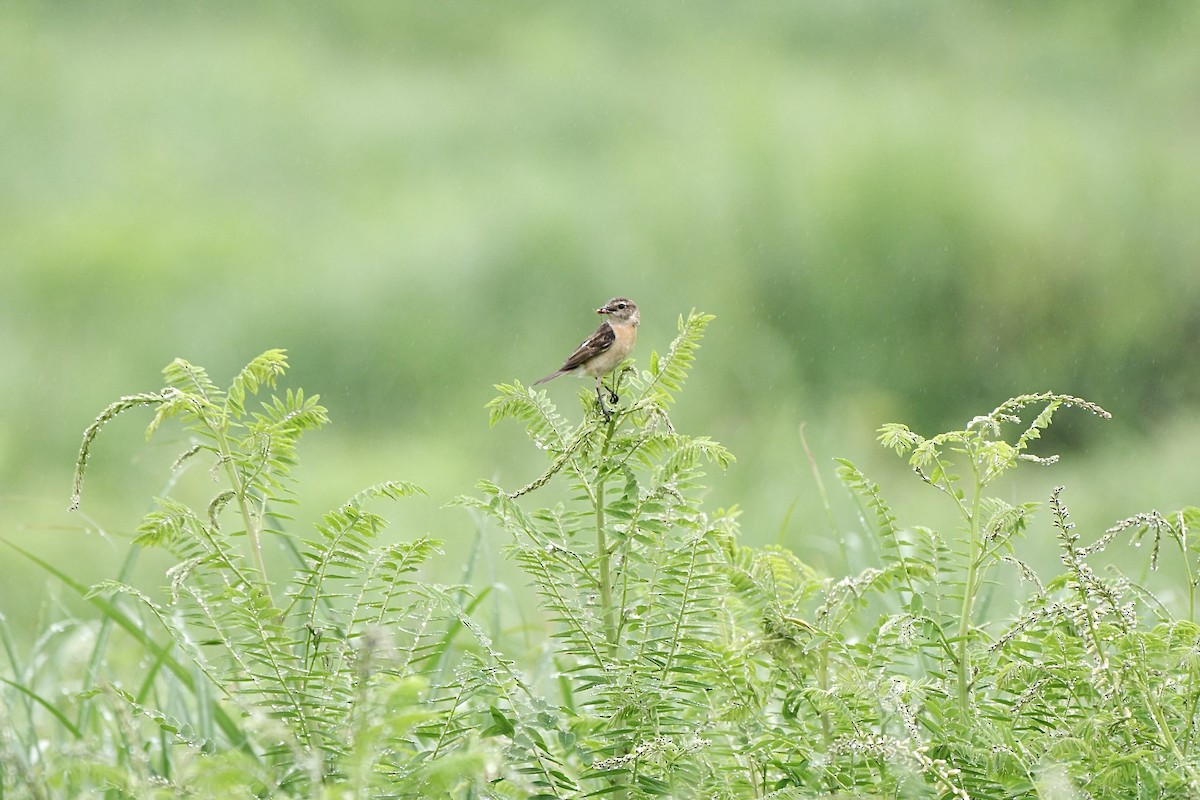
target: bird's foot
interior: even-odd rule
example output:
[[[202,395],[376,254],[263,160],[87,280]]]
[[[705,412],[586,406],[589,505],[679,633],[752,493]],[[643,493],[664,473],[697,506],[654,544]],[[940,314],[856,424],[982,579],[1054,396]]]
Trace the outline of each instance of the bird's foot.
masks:
[[[599,411],[604,417],[606,422],[610,422],[612,417],[612,410],[606,406],[600,386],[597,386],[596,391],[596,400]]]

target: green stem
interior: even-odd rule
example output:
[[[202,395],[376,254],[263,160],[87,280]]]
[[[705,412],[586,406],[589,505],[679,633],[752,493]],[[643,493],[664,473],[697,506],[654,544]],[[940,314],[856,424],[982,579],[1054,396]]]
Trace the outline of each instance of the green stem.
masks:
[[[618,632],[612,594],[611,556],[607,540],[605,505],[605,492],[607,463],[612,437],[615,430],[615,415],[606,421],[604,439],[597,462],[596,484],[594,492],[598,580],[600,589],[601,612],[608,657],[611,663],[616,660],[618,653]],[[622,800],[628,796],[627,780],[617,775],[610,789],[614,800]],[[623,754],[626,750],[622,748],[619,752]]]
[[[612,600],[612,585],[610,555],[607,542],[605,511],[606,462],[615,425],[614,420],[610,419],[607,424],[605,435],[598,461],[595,494],[595,511],[598,565],[602,617],[609,658],[614,659],[617,654],[617,635],[615,621],[615,611]]]
[[[1188,586],[1188,621],[1194,624],[1196,620],[1196,597],[1197,581],[1193,574],[1191,563],[1189,559],[1190,551],[1188,539],[1188,527],[1182,511],[1178,515],[1179,543]]]
[[[262,585],[268,599],[274,605],[261,546],[261,532],[255,521],[250,508],[245,486],[239,473],[223,426],[212,426],[217,438],[219,453],[234,492],[243,520],[247,536],[249,538],[256,567],[261,577]]]
[[[974,598],[979,564],[978,552],[980,548],[979,512],[982,495],[982,486],[977,467],[973,459],[974,485],[973,496],[969,516],[969,554],[966,580],[963,589],[963,599],[958,631],[957,678],[958,696],[960,712],[964,719],[969,718],[969,637]]]
[[[817,675],[820,688],[824,695],[828,696],[830,691],[829,672],[829,657],[827,649],[823,648],[818,652],[817,661]],[[821,710],[820,717],[822,736],[822,740],[826,748],[831,747],[833,743],[832,728],[830,714],[827,710]]]
[[[1170,729],[1169,722],[1156,698],[1152,696],[1151,691],[1139,673],[1135,678],[1144,697],[1160,734],[1163,743],[1187,774],[1193,789],[1200,785],[1200,773],[1190,764],[1188,759],[1180,749]]]

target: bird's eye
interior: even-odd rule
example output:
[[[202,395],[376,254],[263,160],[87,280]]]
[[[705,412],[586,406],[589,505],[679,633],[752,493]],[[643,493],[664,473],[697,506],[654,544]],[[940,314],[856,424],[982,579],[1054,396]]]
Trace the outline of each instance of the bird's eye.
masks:
[[[619,310],[623,310],[627,308],[627,304],[623,302],[616,305]]]

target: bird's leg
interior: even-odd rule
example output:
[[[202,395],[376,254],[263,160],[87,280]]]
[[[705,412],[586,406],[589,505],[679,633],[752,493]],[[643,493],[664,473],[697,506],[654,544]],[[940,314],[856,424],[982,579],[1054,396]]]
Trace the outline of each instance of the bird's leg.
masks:
[[[605,404],[602,389],[602,378],[598,376],[596,384],[596,392],[599,408],[606,421],[610,421],[612,416],[612,412]]]
[[[611,373],[611,383],[605,386],[608,392],[609,399],[612,404],[617,404],[620,400],[617,390],[623,370],[619,370]]]

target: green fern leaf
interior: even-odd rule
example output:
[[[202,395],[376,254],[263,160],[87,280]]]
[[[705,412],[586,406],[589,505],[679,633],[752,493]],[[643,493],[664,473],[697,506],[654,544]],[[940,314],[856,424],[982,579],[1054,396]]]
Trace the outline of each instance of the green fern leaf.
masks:
[[[660,357],[655,352],[651,358],[652,370],[646,374],[641,392],[633,408],[656,408],[664,410],[674,402],[673,392],[679,392],[685,383],[708,324],[714,319],[714,315],[699,313],[694,310],[685,318],[680,316],[678,323],[679,334],[670,346],[666,354]]]
[[[527,387],[518,382],[511,384],[499,384],[494,387],[501,394],[486,405],[489,411],[489,424],[493,426],[504,419],[514,419],[524,424],[530,437],[541,450],[558,451],[565,448],[570,428],[567,422],[550,400],[546,392]]]
[[[194,365],[182,358],[177,358],[164,368],[163,375],[168,385],[180,390],[186,394],[194,395],[202,402],[213,405],[219,405],[223,398],[224,394],[210,378],[204,368]]]
[[[226,395],[226,416],[239,417],[245,413],[244,402],[247,395],[256,395],[262,386],[275,387],[276,379],[286,371],[288,365],[285,350],[279,349],[271,349],[258,356],[246,365],[232,383]]]
[[[102,428],[109,422],[121,414],[132,409],[147,406],[156,405],[160,407],[160,415],[162,407],[174,404],[179,396],[177,390],[166,390],[156,393],[144,393],[122,397],[102,411],[84,432],[80,449],[75,465],[70,506],[70,510],[75,511],[79,508],[84,477],[89,460],[92,446]]]

